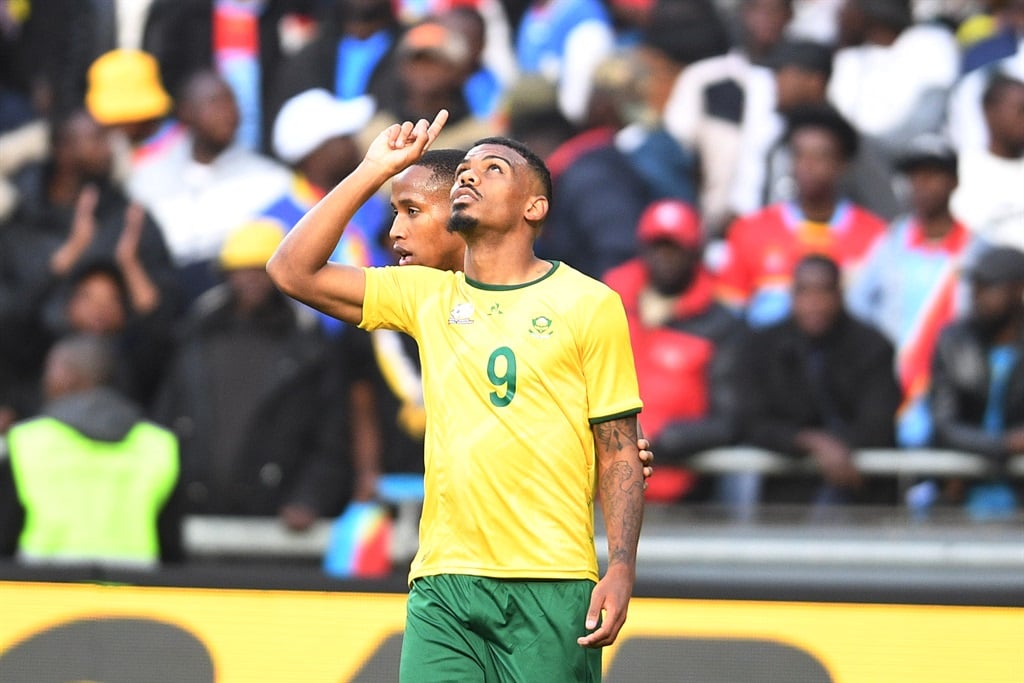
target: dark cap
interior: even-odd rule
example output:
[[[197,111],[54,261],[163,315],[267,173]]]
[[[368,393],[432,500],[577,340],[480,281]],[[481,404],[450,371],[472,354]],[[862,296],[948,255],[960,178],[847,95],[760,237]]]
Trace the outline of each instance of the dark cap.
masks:
[[[969,266],[967,270],[967,275],[973,282],[986,285],[994,285],[1012,283],[1024,283],[1024,252],[1010,247],[993,247],[982,252],[973,265]]]
[[[833,52],[831,48],[823,44],[812,41],[783,41],[767,56],[766,65],[774,70],[778,70],[787,67],[796,67],[805,71],[823,74],[826,78],[830,77],[832,69]]]
[[[869,19],[901,31],[913,23],[913,11],[910,0],[857,0],[857,4],[865,16]]]
[[[955,150],[947,139],[940,135],[929,133],[914,137],[897,156],[895,166],[897,170],[903,173],[908,173],[920,168],[936,168],[947,172],[953,175],[957,175],[957,155]]]

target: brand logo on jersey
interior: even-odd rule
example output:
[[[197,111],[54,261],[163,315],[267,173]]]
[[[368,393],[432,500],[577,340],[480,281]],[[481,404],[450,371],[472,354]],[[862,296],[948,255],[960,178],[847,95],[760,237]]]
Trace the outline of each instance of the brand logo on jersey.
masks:
[[[467,302],[458,304],[451,310],[448,323],[457,325],[472,324],[474,321],[472,317],[475,311],[473,305]]]
[[[552,326],[554,321],[544,315],[533,318],[531,321],[531,327],[529,332],[532,336],[542,338],[551,336],[553,332]]]
[[[504,312],[501,307],[500,303],[495,302],[491,305],[488,311],[489,316],[499,315],[503,315]]]

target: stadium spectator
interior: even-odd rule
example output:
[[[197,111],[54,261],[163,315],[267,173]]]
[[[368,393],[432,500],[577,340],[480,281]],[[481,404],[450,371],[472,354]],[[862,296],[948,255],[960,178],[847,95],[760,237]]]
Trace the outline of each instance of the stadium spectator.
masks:
[[[899,446],[919,447],[927,444],[931,437],[930,421],[926,402],[931,360],[939,330],[967,309],[967,297],[961,272],[980,247],[980,243],[967,227],[950,214],[949,200],[957,184],[957,156],[947,141],[932,133],[913,139],[899,159],[898,167],[909,181],[912,212],[894,221],[870,249],[854,283],[847,291],[847,304],[854,315],[882,331],[896,348],[896,369],[903,392],[904,401],[899,413],[897,439]]]
[[[843,307],[840,265],[826,256],[814,254],[801,259],[794,272],[792,313],[783,321],[751,333],[745,341],[738,375],[745,442],[791,456],[809,458],[819,473],[807,480],[789,476],[777,481],[769,477],[763,483],[762,502],[832,504],[854,502],[895,503],[894,481],[873,481],[860,475],[852,463],[852,451],[861,448],[885,448],[894,446],[894,418],[901,398],[893,367],[893,347],[878,330],[854,320]]]
[[[443,147],[464,148],[480,137],[493,134],[496,130],[495,123],[489,118],[478,117],[473,113],[465,96],[464,87],[470,74],[471,56],[469,43],[463,36],[448,28],[437,19],[429,19],[407,30],[397,43],[392,62],[393,76],[390,80],[394,87],[377,98],[377,114],[364,128],[364,133],[360,138],[360,146],[364,151],[374,138],[375,132],[397,122],[430,118],[441,109],[449,110],[450,125],[446,127],[438,144]]]
[[[563,261],[593,278],[599,278],[611,268],[636,255],[636,225],[644,208],[651,199],[652,192],[626,155],[615,145],[615,135],[626,125],[624,95],[633,85],[629,68],[621,58],[609,58],[595,68],[594,81],[581,131],[560,145],[546,159],[559,201],[553,203],[537,245],[538,252],[550,258]]]
[[[215,71],[196,72],[188,79],[179,101],[179,118],[189,131],[186,143],[176,146],[165,155],[134,171],[129,182],[129,193],[152,212],[168,246],[177,272],[179,284],[186,306],[218,281],[214,265],[226,235],[232,230],[258,214],[271,200],[284,194],[290,185],[291,175],[287,168],[268,158],[250,151],[234,143],[239,121],[238,108],[227,82]]]
[[[616,145],[626,154],[652,190],[654,199],[672,198],[696,205],[697,200],[699,162],[693,150],[680,144],[665,127],[664,114],[673,85],[687,65],[728,50],[728,37],[720,22],[712,23],[707,22],[709,7],[702,3],[656,2],[651,10],[649,22],[642,30],[637,44],[631,53],[636,91],[625,105],[633,111],[627,118],[627,125],[616,135]]]
[[[3,2],[4,8],[18,6],[14,13],[24,16],[16,47],[12,55],[11,66],[20,71],[27,85],[35,112],[49,118],[63,118],[80,106],[87,87],[87,72],[92,62],[111,50],[144,50],[144,29],[149,13],[149,2],[137,0],[111,0],[84,2],[76,0],[36,0],[36,2]]]
[[[603,280],[622,296],[630,331],[644,411],[643,428],[662,458],[657,477],[649,481],[648,499],[669,503],[697,495],[694,475],[685,469],[687,457],[705,449],[733,444],[738,433],[736,384],[733,375],[742,323],[727,309],[715,301],[712,276],[703,264],[703,236],[698,217],[691,206],[677,200],[661,200],[648,205],[639,221],[636,233],[641,255],[607,272]]]
[[[142,224],[130,229],[135,246],[133,264],[143,271],[156,291],[149,293],[173,303],[176,299],[173,271],[164,241],[152,218],[132,207],[112,179],[112,154],[107,135],[88,113],[80,109],[55,127],[53,134],[53,158],[45,163],[26,167],[19,175],[22,201],[10,224],[0,231],[0,252],[5,263],[6,281],[0,284],[0,314],[38,331],[56,326],[62,315],[67,279],[80,266],[98,260],[118,262],[118,251],[127,221]],[[38,354],[45,353],[46,345],[37,338],[31,350]],[[39,354],[35,367],[43,360]]]
[[[103,256],[79,262],[59,288],[60,311],[47,311],[49,317],[42,323],[51,337],[58,338],[74,333],[93,334],[108,338],[118,354],[112,385],[148,412],[170,349],[170,332],[176,312],[176,300],[171,291],[164,292],[150,275],[140,257],[140,246],[145,227],[146,214],[139,205],[133,204],[125,212],[123,228],[110,258]],[[95,231],[94,200],[90,193],[84,193],[76,208],[76,230]]]
[[[163,561],[182,560],[179,510],[175,493],[179,470],[178,442],[171,432],[144,420],[141,409],[109,386],[115,361],[114,352],[107,341],[95,336],[77,335],[62,339],[48,352],[44,382],[45,404],[39,416],[16,424],[7,435],[9,458],[0,460],[0,555],[14,554],[25,563],[85,563],[152,567]]]
[[[485,61],[485,51],[488,37],[486,20],[480,9],[469,5],[457,5],[446,11],[437,15],[436,19],[451,32],[464,38],[467,43],[469,55],[465,63],[467,74],[463,83],[463,93],[472,115],[478,118],[488,120],[496,114],[506,87],[506,79]],[[510,53],[509,60],[515,60]]]
[[[983,101],[985,92],[994,78],[1001,75],[1018,80],[1024,81],[1024,49],[1015,55],[1000,60],[966,74],[956,84],[950,94],[946,113],[947,119],[945,130],[959,153],[963,153],[968,150],[986,149],[990,142]]]
[[[983,106],[989,141],[986,149],[967,149],[961,153],[959,162],[960,182],[951,200],[953,213],[978,235],[988,242],[1024,250],[1024,194],[1019,190],[1024,184],[1024,81],[998,74],[991,79],[983,94]]]
[[[829,84],[829,99],[862,135],[874,137],[895,153],[903,142],[923,132],[937,132],[943,123],[944,104],[959,72],[959,51],[954,37],[949,29],[937,23],[914,24],[909,0],[846,0],[840,16],[840,48],[835,57],[832,77]]]
[[[239,143],[252,151],[269,151],[271,120],[267,115],[273,108],[271,98],[274,75],[283,59],[295,52],[312,38],[316,28],[314,14],[319,0],[151,0],[146,28],[144,46],[159,62],[162,80],[170,92],[178,93],[191,75],[201,70],[217,70],[231,87],[240,110]]]
[[[271,283],[263,267],[284,234],[277,225],[250,222],[230,233],[221,249],[218,262],[226,281],[208,291],[194,304],[180,334],[177,350],[153,413],[161,423],[175,430],[180,438],[185,509],[187,513],[280,517],[291,529],[305,530],[318,518],[338,515],[349,495],[349,456],[345,440],[348,417],[333,352],[312,314],[291,304]]]
[[[559,110],[572,123],[580,123],[585,116],[594,71],[599,63],[611,54],[615,46],[615,34],[610,13],[602,0],[531,0],[517,25],[515,33],[515,51],[519,74],[539,74],[557,86]]]
[[[991,462],[994,472],[992,480],[973,485],[966,490],[966,509],[976,518],[1006,517],[1017,509],[1022,491],[1014,491],[1006,479],[1004,467],[1009,456],[1024,454],[1024,253],[1005,246],[985,251],[968,273],[973,287],[971,309],[966,319],[953,322],[941,331],[934,356],[930,402],[935,429],[935,445],[983,455]],[[947,495],[956,501],[955,488],[947,487]]]
[[[972,43],[963,50],[961,72],[965,74],[1016,54],[1021,50],[1020,45],[1024,38],[1024,0],[992,0],[988,3],[991,26],[991,34]]]
[[[374,102],[367,96],[340,101],[323,89],[314,89],[297,95],[284,104],[274,124],[273,144],[275,155],[293,170],[293,178],[290,188],[260,211],[260,217],[276,221],[286,233],[333,187],[355,168],[361,158],[357,137],[374,113]],[[381,239],[391,215],[386,201],[379,196],[364,205],[353,219],[331,257],[331,261],[360,266],[383,265],[390,260],[383,248]],[[339,320],[320,314],[325,330],[332,334],[340,332],[342,325]]]
[[[115,132],[123,140],[127,157],[125,173],[131,174],[152,162],[165,157],[177,148],[186,144],[186,128],[172,116],[173,101],[164,87],[159,74],[159,66],[151,54],[138,50],[117,49],[103,54],[90,65],[88,72],[88,85],[84,100],[86,108],[97,122]]]
[[[373,100],[367,96],[342,101],[323,89],[314,89],[297,95],[284,104],[275,121],[273,143],[275,154],[294,170],[291,190],[264,209],[259,218],[274,221],[286,233],[333,187],[354,169],[361,157],[355,138],[373,115]],[[322,313],[315,312],[324,331],[336,340],[337,352],[344,367],[343,376],[347,377],[355,477],[353,500],[360,501],[372,500],[375,494],[374,464],[381,459],[381,450],[389,447],[392,430],[381,430],[382,392],[371,346],[366,333]],[[330,258],[332,262],[358,266],[379,266],[391,262],[381,243],[390,214],[382,197],[376,196],[362,206],[350,222]]]
[[[806,253],[828,254],[841,265],[846,279],[852,277],[871,244],[885,229],[884,221],[840,195],[840,180],[857,151],[858,137],[855,130],[833,109],[826,107],[798,108],[789,115],[785,139],[793,159],[793,173],[796,189],[794,200],[776,204],[738,219],[729,227],[723,263],[718,274],[720,296],[731,307],[744,311],[749,325],[760,326],[781,320],[788,312],[790,301],[790,281],[795,264]]]
[[[299,93],[316,88],[324,88],[340,99],[349,99],[363,95],[381,96],[383,87],[391,87],[393,69],[390,65],[400,28],[391,0],[326,0],[320,3],[325,9],[325,14],[319,23],[317,36],[298,52],[283,61],[275,73],[270,108],[263,113],[273,121],[285,102]]]
[[[762,63],[783,37],[783,32],[792,15],[792,0],[742,0],[739,7],[740,39],[727,53],[698,61],[686,67],[677,79],[664,112],[665,128],[685,147],[696,152],[701,161],[699,205],[709,237],[720,237],[730,220],[729,197],[739,153],[740,127],[745,108],[747,82],[754,65]],[[713,33],[720,30],[716,7],[708,7],[707,30]]]
[[[832,65],[832,49],[819,43],[783,41],[767,59],[768,67],[753,69],[747,83],[747,103],[742,120],[740,158],[730,195],[730,208],[737,215],[744,215],[769,205],[793,199],[794,191],[792,159],[783,140],[787,114],[802,107],[827,105],[827,91]],[[892,219],[904,209],[897,197],[893,181],[894,170],[887,152],[873,139],[861,135],[857,152],[842,179],[841,192],[853,202],[882,217]]]

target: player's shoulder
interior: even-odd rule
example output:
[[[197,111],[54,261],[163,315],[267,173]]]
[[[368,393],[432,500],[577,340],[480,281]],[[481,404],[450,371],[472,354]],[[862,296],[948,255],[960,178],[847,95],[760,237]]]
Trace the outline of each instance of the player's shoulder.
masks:
[[[370,276],[390,279],[399,282],[427,282],[437,284],[443,282],[455,282],[461,274],[445,270],[441,270],[419,265],[409,265],[401,266],[390,265],[384,266],[365,267],[364,269]]]
[[[574,297],[592,297],[600,299],[620,296],[612,288],[605,283],[582,272],[563,262],[553,261],[555,270],[552,274],[551,281],[551,286],[567,293],[571,292]]]

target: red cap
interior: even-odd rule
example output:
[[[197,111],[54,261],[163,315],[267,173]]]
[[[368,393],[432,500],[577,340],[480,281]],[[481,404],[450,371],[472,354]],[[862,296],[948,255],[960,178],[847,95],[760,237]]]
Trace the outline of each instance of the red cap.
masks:
[[[639,219],[637,237],[642,242],[648,243],[659,240],[669,240],[683,247],[690,248],[700,246],[703,240],[703,236],[700,220],[692,206],[685,202],[673,199],[665,199],[654,202],[647,207]]]

